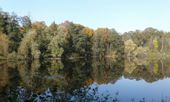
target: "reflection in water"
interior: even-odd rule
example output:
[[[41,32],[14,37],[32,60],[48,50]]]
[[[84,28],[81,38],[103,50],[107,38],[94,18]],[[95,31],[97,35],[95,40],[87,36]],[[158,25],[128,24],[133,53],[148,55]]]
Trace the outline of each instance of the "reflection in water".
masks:
[[[148,82],[152,82],[162,79],[170,77],[170,65],[169,60],[153,61],[149,61],[145,60],[141,61],[137,60],[133,61],[129,61],[125,60],[125,64],[124,75],[125,76],[131,79],[136,79],[138,80],[143,79]]]
[[[170,76],[170,64],[168,60],[156,61],[139,60],[139,59],[128,60],[122,61],[124,60],[100,59],[94,58],[93,60],[79,59],[78,61],[74,60],[62,60],[64,61],[57,60],[53,60],[43,61],[35,60],[31,62],[21,61],[16,63],[10,62],[0,62],[0,100],[3,102],[9,101],[16,102],[14,101],[21,102],[27,101],[32,102],[32,101],[37,102],[56,102],[60,101],[81,102],[87,102],[91,101],[94,102],[98,101],[124,102],[137,102],[158,101],[165,102],[170,101],[169,92],[170,88],[168,87],[170,80],[168,77]]]

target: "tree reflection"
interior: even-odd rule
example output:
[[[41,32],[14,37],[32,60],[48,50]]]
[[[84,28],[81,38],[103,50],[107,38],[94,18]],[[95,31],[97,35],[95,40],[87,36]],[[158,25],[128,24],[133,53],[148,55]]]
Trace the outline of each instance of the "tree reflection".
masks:
[[[132,61],[125,60],[124,75],[126,77],[132,79],[136,79],[138,80],[143,79],[148,82],[154,82],[161,79],[166,78],[170,76],[170,69],[169,65],[170,66],[168,61],[169,61],[168,59],[160,60],[146,60],[136,59],[134,60],[130,60]]]
[[[110,94],[99,94],[100,92],[98,88],[100,84],[112,83],[113,84],[123,76],[126,78],[139,80],[143,79],[150,83],[170,76],[170,69],[169,60],[163,60],[151,61],[138,59],[126,60],[118,60],[106,58],[101,59],[93,58],[94,59],[63,60],[62,61],[58,60],[50,60],[46,61],[46,60],[40,62],[39,60],[35,60],[31,62],[27,61],[11,62],[1,62],[0,65],[0,100],[7,101],[34,101],[39,100],[44,101],[44,100],[53,102],[57,101],[76,101],[74,100],[81,101],[106,101],[111,100],[114,102],[119,102],[118,94],[115,93],[115,97],[111,97]]]

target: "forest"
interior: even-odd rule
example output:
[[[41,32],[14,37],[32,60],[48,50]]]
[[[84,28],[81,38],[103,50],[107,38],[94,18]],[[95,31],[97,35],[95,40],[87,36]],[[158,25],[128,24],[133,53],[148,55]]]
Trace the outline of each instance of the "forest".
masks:
[[[76,24],[72,22],[66,21],[60,24],[56,24],[55,22],[51,23],[49,26],[44,23],[46,22],[40,21],[32,22],[29,16],[25,16],[21,17],[18,16],[14,13],[10,13],[0,10],[0,60],[26,60],[24,59],[31,60],[36,59],[59,58],[69,59],[78,58],[89,58],[93,57],[98,58],[111,58],[115,59],[124,58],[128,58],[132,59],[137,58],[155,59],[155,58],[159,59],[170,58],[170,32],[161,31],[151,27],[149,27],[143,30],[139,30],[126,32],[122,34],[118,33],[115,29],[103,28],[98,28],[95,30],[91,28],[84,26],[80,24]]]

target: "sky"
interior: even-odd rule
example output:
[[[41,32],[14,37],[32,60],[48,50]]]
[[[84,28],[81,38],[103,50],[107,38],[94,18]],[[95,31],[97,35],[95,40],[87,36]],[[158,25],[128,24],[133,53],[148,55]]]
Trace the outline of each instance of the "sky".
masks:
[[[48,25],[52,23],[54,21],[59,24],[60,23],[64,22],[66,20],[71,21],[75,23],[81,24],[88,27],[95,29],[102,27],[113,28],[117,31],[121,33],[137,29],[142,30],[148,27],[152,27],[157,29],[166,31],[170,31],[170,0],[0,0],[0,8],[4,11],[10,12],[10,13],[14,12],[19,16],[26,16],[24,15],[30,16],[33,21],[44,21]]]

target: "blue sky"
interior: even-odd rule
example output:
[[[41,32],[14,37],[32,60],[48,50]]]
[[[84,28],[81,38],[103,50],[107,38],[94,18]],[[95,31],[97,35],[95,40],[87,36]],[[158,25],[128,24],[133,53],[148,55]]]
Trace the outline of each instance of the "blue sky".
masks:
[[[114,28],[119,32],[124,32],[132,30],[138,29],[142,30],[147,27],[153,27],[162,30],[166,31],[170,31],[170,0],[0,0],[0,6],[4,11],[13,12],[20,16],[27,15],[29,15],[33,21],[37,21],[37,20],[46,22],[46,24],[49,24],[54,21],[57,23],[65,22],[63,21],[67,20],[75,22],[73,23],[78,23],[92,28],[95,29],[99,27],[103,27]]]

